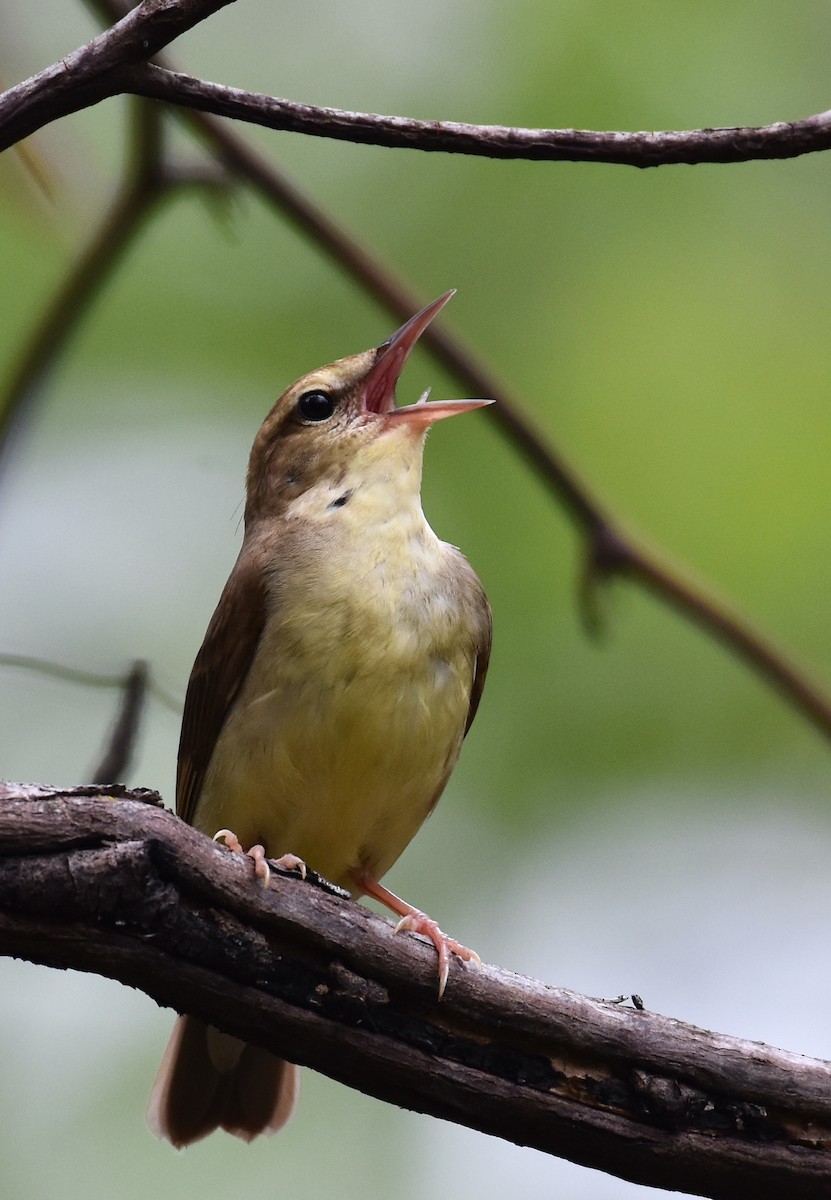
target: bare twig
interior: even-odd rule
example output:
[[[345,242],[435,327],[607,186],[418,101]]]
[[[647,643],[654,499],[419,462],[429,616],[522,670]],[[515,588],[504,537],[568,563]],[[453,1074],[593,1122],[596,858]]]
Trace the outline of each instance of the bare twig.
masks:
[[[124,15],[119,11],[117,23],[65,58],[0,95],[0,150],[6,149],[50,122],[124,92],[117,73],[131,64],[148,59],[180,35],[233,0],[143,0]]]
[[[213,177],[167,162],[163,138],[163,111],[152,103],[137,98],[130,108],[130,139],[127,150],[125,176],[108,213],[103,218],[91,240],[56,291],[22,350],[0,394],[0,473],[13,452],[13,444],[30,418],[40,388],[109,278],[140,233],[158,205],[178,188],[216,186],[220,183],[216,172]]]
[[[120,674],[95,672],[58,663],[29,655],[0,652],[0,667],[30,671],[85,687],[123,689],[125,685],[125,676]],[[147,688],[150,693],[176,715],[180,717],[183,707],[183,700],[171,694],[159,684],[152,674],[148,674]]]
[[[790,122],[779,122],[766,126],[651,132],[592,131],[569,129],[535,129],[422,120],[314,106],[225,86],[142,63],[125,70],[120,80],[124,89],[140,95],[274,129],[368,145],[504,159],[611,163],[645,168],[673,164],[722,163],[791,158],[831,148],[831,111]]]
[[[108,784],[124,778],[133,756],[148,692],[149,672],[146,662],[136,660],[123,681],[118,713],[109,734],[103,755],[91,778],[94,784]]]
[[[714,1197],[804,1200],[826,1196],[831,1162],[831,1065],[683,1025],[654,1014],[598,1001],[488,967],[479,971],[455,962],[444,1001],[436,1002],[433,948],[417,936],[394,936],[389,922],[326,890],[276,873],[268,892],[255,885],[245,857],[231,855],[163,810],[141,802],[155,795],[91,788],[60,791],[0,784],[0,951],[51,965],[97,972],[142,989],[160,1003],[191,1012],[220,1027],[376,1096],[641,1182]]]
[[[535,129],[422,120],[314,106],[221,85],[176,72],[147,62],[173,39],[231,0],[146,0],[113,27],[65,59],[0,96],[0,151],[50,122],[118,94],[131,93],[275,129],[365,144],[506,159],[617,163],[641,168],[672,164],[723,163],[789,158],[828,149],[831,144],[831,111],[765,126],[653,132],[611,132],[565,129]]]
[[[161,194],[158,147],[160,114],[144,101],[131,107],[131,142],[127,153],[128,174],[109,211],[103,218],[90,243],[60,286],[22,350],[0,395],[0,471],[12,452],[12,445],[30,416],[39,389],[48,373],[56,364],[64,347],[131,243],[138,235]]]

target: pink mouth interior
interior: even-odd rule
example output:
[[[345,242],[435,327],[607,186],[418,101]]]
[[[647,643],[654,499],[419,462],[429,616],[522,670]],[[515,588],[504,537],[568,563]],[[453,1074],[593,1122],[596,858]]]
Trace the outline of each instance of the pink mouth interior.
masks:
[[[455,292],[450,291],[437,299],[412,317],[391,336],[377,351],[378,357],[365,382],[364,401],[365,410],[377,414],[387,414],[395,408],[395,388],[406,361],[422,333]]]

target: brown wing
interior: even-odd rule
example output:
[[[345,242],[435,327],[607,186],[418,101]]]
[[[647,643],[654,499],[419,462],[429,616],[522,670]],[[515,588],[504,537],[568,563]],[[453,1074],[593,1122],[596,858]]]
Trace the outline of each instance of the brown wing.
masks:
[[[465,737],[472,724],[477,711],[482,694],[488,669],[492,640],[492,615],[490,607],[484,592],[480,586],[480,592],[478,642],[474,664],[474,676],[471,690],[468,715],[465,730]]]
[[[243,548],[219,601],[194,664],[187,689],[179,747],[176,795],[177,812],[187,823],[192,823],[210,759],[230,708],[248,672],[265,623],[267,607],[263,573]]]

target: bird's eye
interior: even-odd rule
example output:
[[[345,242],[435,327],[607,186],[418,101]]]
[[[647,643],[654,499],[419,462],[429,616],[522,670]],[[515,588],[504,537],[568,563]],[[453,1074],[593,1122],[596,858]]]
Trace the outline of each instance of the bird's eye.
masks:
[[[310,422],[320,422],[328,419],[333,415],[335,408],[335,401],[331,395],[321,390],[312,390],[301,395],[296,406],[298,414],[303,421]]]

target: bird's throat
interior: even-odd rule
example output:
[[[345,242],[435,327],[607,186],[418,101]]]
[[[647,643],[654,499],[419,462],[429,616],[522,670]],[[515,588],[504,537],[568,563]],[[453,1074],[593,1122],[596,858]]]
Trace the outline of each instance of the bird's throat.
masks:
[[[341,464],[335,464],[285,505],[284,516],[287,525],[299,523],[314,527],[327,526],[335,537],[357,539],[364,552],[379,530],[386,530],[394,541],[399,523],[401,542],[409,541],[413,526],[422,526],[429,530],[421,508],[422,465],[425,431],[397,425],[359,447],[360,451]]]

